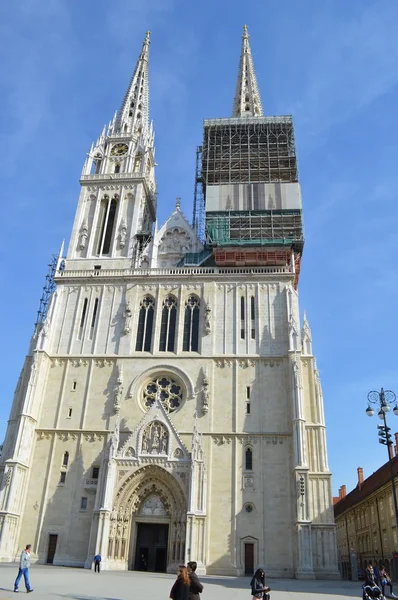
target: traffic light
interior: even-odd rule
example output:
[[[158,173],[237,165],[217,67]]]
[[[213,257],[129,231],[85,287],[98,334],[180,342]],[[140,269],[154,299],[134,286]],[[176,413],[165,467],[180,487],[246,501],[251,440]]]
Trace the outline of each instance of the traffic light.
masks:
[[[378,426],[379,443],[383,444],[384,445],[389,445],[393,444],[392,440],[391,439],[391,433],[390,435],[391,428],[388,427],[383,425],[378,425],[377,428]]]

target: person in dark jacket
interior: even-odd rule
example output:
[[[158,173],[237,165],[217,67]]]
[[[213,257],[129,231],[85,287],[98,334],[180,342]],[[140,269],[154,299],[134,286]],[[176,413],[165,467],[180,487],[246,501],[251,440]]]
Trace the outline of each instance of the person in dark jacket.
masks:
[[[254,600],[265,597],[270,592],[270,588],[265,585],[265,574],[263,569],[257,569],[250,583],[253,599]]]
[[[194,560],[187,563],[187,567],[190,580],[190,589],[189,600],[201,600],[199,595],[203,590],[203,586],[200,582],[197,574],[196,573],[197,564]]]
[[[170,592],[170,598],[173,600],[189,600],[190,586],[190,580],[187,569],[184,565],[180,565],[177,570],[177,578]]]

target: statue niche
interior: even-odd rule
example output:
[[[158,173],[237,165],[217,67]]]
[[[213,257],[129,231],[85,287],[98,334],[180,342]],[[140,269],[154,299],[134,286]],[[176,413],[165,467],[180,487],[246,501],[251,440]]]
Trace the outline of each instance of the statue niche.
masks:
[[[161,422],[155,421],[148,424],[143,433],[142,438],[141,453],[149,455],[168,455],[168,447],[169,435],[165,426]]]

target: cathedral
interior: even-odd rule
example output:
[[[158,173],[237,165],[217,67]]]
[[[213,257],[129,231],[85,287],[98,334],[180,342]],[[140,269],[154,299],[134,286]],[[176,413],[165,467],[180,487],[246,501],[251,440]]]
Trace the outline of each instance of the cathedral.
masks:
[[[305,313],[300,325],[298,285],[303,248],[302,205],[292,116],[264,116],[247,30],[244,26],[232,117],[204,120],[202,144],[197,149],[192,221],[182,213],[179,198],[166,222],[158,225],[153,126],[149,118],[149,32],[146,36],[121,107],[88,152],[80,179],[81,189],[67,253],[61,248],[51,278],[52,294],[37,326],[15,391],[0,463],[0,562],[13,562],[27,542],[32,544],[32,559],[42,563],[90,568],[95,554],[101,554],[104,569],[175,572],[177,564],[197,560],[199,574],[248,575],[261,565],[268,577],[338,578],[336,540],[321,383],[313,353],[311,332]]]

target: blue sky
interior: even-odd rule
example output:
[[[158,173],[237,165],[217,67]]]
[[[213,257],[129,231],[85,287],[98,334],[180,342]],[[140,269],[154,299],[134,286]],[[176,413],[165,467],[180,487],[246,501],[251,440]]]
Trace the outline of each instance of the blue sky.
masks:
[[[191,219],[196,145],[201,143],[203,118],[230,116],[239,60],[242,24],[248,23],[253,56],[265,114],[293,114],[303,196],[306,242],[300,282],[301,311],[306,308],[323,385],[328,429],[328,445],[334,492],[344,482],[350,490],[356,483],[356,467],[362,466],[367,477],[385,461],[386,449],[377,443],[376,420],[365,416],[367,391],[382,387],[398,391],[396,347],[398,286],[397,274],[398,121],[396,117],[398,97],[398,3],[394,0],[303,0],[250,2],[166,0],[64,1],[21,0],[0,4],[0,26],[2,74],[0,78],[3,232],[0,248],[1,304],[3,339],[0,350],[3,374],[0,413],[0,439],[4,434],[15,385],[28,347],[49,259],[70,232],[79,191],[78,181],[85,154],[122,99],[147,29],[152,31],[150,67],[151,116],[155,120],[159,218],[162,222],[174,206],[176,196],[181,196],[183,212]],[[398,431],[398,423],[390,416],[392,428]]]

